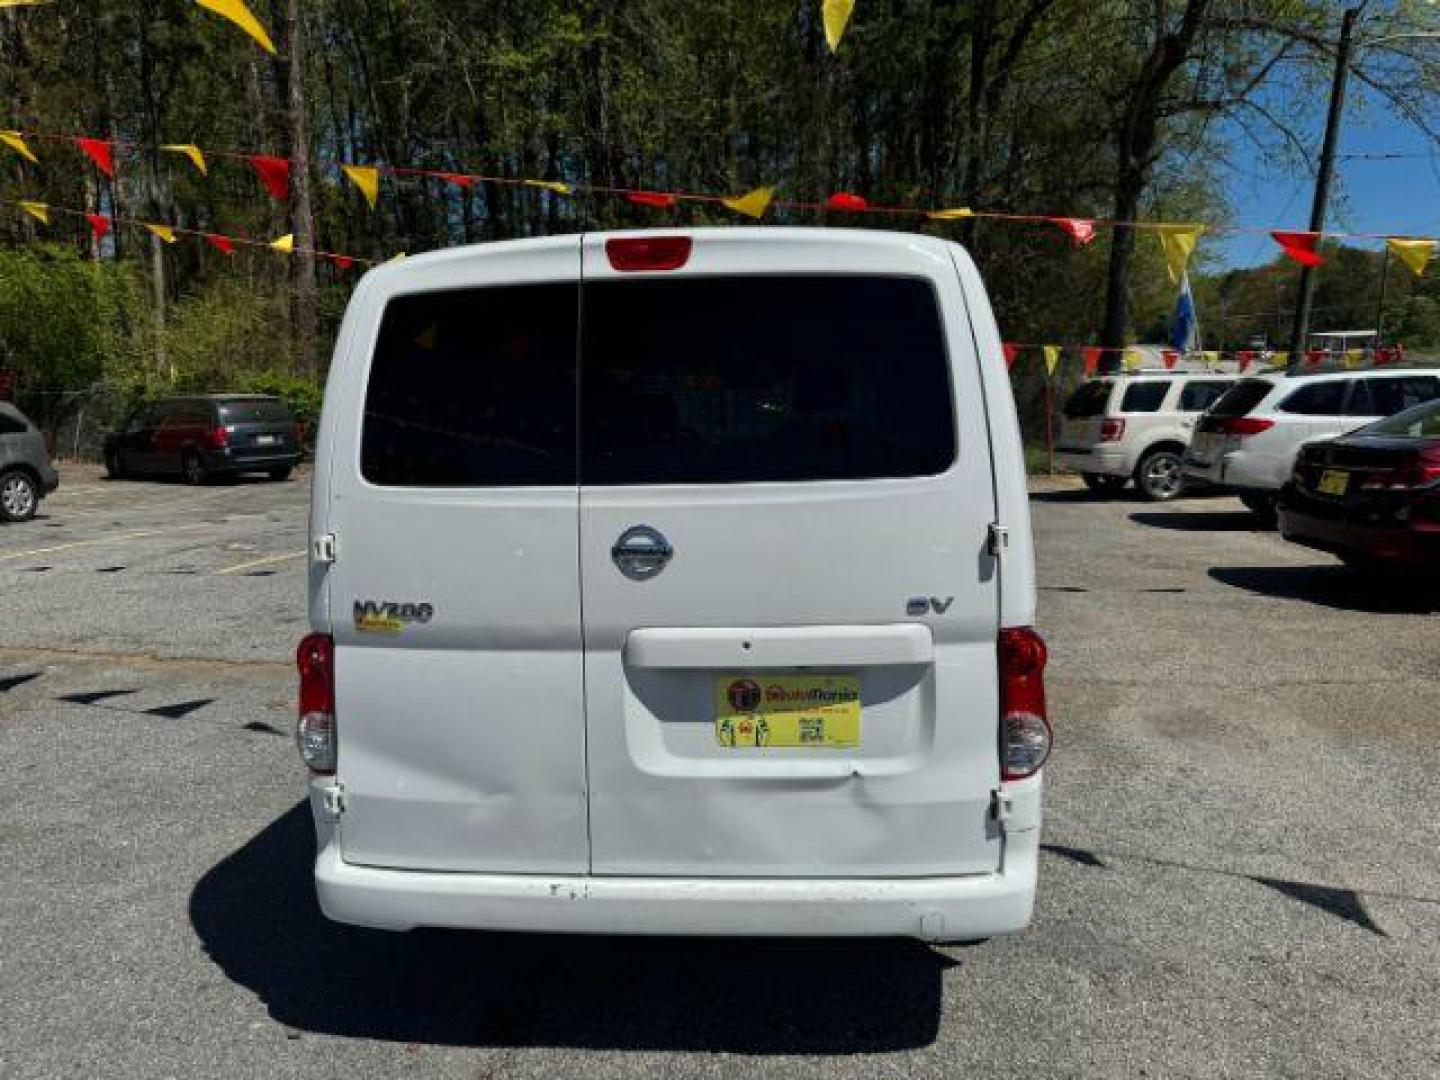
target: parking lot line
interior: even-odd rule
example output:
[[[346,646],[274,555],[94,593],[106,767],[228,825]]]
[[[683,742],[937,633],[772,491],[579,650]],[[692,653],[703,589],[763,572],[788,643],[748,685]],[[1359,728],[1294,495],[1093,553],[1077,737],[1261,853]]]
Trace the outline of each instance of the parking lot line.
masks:
[[[156,536],[215,528],[216,526],[209,522],[185,526],[170,526],[165,528],[125,533],[56,545],[0,554],[0,562],[19,559],[73,549]]]
[[[305,557],[308,552],[300,551],[262,558],[253,560],[216,571],[216,575],[226,575],[235,574],[248,569],[289,561]]]
[[[233,494],[235,489],[227,488],[208,493],[187,495],[128,505],[99,506],[85,505],[81,509],[70,511],[58,508],[50,516],[58,520],[95,516],[104,516],[155,509],[164,509],[176,506],[187,506],[207,502]]]

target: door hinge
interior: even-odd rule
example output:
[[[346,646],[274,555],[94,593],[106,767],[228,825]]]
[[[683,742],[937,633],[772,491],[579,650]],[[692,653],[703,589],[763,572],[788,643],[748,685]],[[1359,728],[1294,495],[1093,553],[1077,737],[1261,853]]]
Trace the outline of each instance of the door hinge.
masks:
[[[333,821],[338,820],[345,811],[344,785],[337,782],[321,789],[321,798],[322,808],[327,818]]]
[[[1013,812],[1013,798],[1003,790],[993,790],[992,795],[992,811],[995,822],[1003,824],[1011,819]]]
[[[988,550],[991,555],[999,558],[1009,547],[1009,529],[997,523],[991,523],[988,527]]]
[[[337,560],[337,547],[335,534],[328,533],[318,537],[313,541],[311,554],[314,562],[325,565],[334,564]]]

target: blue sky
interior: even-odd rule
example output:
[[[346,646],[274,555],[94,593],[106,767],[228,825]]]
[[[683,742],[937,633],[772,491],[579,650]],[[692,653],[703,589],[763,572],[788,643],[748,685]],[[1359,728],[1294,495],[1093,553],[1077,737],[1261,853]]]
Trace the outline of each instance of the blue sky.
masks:
[[[1429,236],[1440,236],[1440,148],[1379,98],[1351,80],[1338,148],[1340,157],[1326,227],[1350,231]],[[1298,230],[1308,228],[1314,181],[1313,171],[1292,171],[1259,162],[1247,164],[1246,155],[1255,153],[1244,141],[1238,141],[1226,184],[1236,224]],[[1271,261],[1278,249],[1265,233],[1232,233],[1213,240],[1225,266],[1249,266]],[[1306,143],[1312,147],[1311,162],[1316,161],[1324,127],[1323,99],[1307,122]],[[1381,154],[1406,155],[1380,159]]]

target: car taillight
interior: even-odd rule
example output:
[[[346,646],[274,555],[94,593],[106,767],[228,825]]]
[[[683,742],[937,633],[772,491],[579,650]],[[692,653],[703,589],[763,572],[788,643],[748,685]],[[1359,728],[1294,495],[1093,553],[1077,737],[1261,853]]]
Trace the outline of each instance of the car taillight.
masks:
[[[613,238],[606,242],[606,252],[613,269],[623,272],[669,271],[681,268],[688,263],[693,247],[693,239],[686,236]]]
[[[1100,442],[1115,442],[1121,440],[1124,434],[1126,423],[1125,419],[1112,418],[1102,419],[1099,436]]]
[[[1019,780],[1033,775],[1042,767],[1050,751],[1053,735],[1047,712],[1044,685],[1044,670],[1048,654],[1044,641],[1033,628],[1002,628],[999,639],[1000,729],[1002,761],[1001,774],[1003,780]]]
[[[332,636],[324,634],[312,634],[305,637],[298,646],[296,658],[299,675],[299,718],[297,728],[297,744],[302,758],[309,769],[317,774],[331,774],[336,770],[337,750],[334,681],[334,645]]]
[[[217,449],[226,447],[229,443],[229,430],[227,427],[218,425],[211,429],[211,437],[212,445]]]
[[[1396,469],[1369,475],[1361,483],[1362,490],[1372,491],[1393,490],[1410,490],[1427,487],[1440,481],[1440,451],[1428,451],[1413,461]]]
[[[1258,434],[1268,430],[1273,427],[1275,422],[1271,420],[1247,417],[1231,417],[1227,418],[1214,418],[1211,429],[1222,434],[1242,437]]]

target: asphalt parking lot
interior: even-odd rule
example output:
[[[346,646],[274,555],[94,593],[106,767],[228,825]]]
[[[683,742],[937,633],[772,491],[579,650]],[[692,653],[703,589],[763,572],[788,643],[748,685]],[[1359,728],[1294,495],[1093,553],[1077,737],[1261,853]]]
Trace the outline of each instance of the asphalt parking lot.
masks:
[[[1048,774],[1045,849],[1036,923],[1024,936],[937,950],[913,943],[733,942],[553,938],[430,932],[399,936],[335,927],[320,918],[309,889],[310,832],[293,741],[291,648],[304,628],[305,483],[250,483],[208,489],[108,481],[74,469],[34,523],[0,528],[0,1076],[11,1077],[715,1076],[1432,1077],[1440,1074],[1440,791],[1436,784],[1440,615],[1423,596],[1363,583],[1332,562],[1259,531],[1230,499],[1193,499],[1158,508],[1126,500],[1101,502],[1067,486],[1035,495],[1043,628],[1052,646],[1050,691],[1060,744]]]

